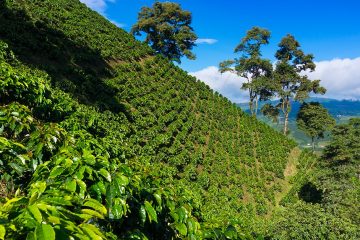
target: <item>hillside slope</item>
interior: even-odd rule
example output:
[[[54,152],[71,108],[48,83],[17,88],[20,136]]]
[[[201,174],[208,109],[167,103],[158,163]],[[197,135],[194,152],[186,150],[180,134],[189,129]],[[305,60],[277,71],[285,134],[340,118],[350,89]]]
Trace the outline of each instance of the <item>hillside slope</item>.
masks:
[[[61,100],[56,109],[49,112],[29,106],[36,118],[43,123],[56,123],[68,132],[82,131],[95,139],[112,159],[128,165],[134,171],[149,176],[159,182],[161,186],[182,186],[194,208],[193,215],[206,225],[222,226],[232,221],[247,226],[251,225],[254,217],[268,214],[276,203],[275,194],[280,191],[288,156],[295,144],[267,126],[246,114],[225,98],[214,92],[207,86],[160,56],[154,56],[151,49],[82,4],[75,0],[7,0],[0,3],[0,40],[4,41],[20,60],[20,64],[45,73],[49,76],[52,92]],[[12,101],[2,99],[0,104],[5,105]],[[66,101],[62,102],[62,96],[66,95]]]

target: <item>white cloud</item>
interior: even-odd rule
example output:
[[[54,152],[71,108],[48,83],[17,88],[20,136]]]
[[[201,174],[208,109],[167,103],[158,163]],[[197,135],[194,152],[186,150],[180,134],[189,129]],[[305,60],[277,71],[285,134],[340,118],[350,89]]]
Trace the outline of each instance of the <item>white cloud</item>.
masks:
[[[110,2],[114,3],[117,0],[81,0],[79,1],[85,4],[90,8],[102,14],[105,12],[107,5],[108,2]]]
[[[339,99],[360,99],[360,57],[353,59],[335,59],[328,61],[324,61],[316,62],[316,71],[307,74],[312,79],[320,79],[322,85],[327,89],[327,93],[323,96],[325,97]]]
[[[322,85],[327,89],[327,93],[323,97],[338,99],[355,99],[360,100],[360,57],[353,59],[335,59],[328,61],[324,61],[316,62],[317,67],[315,71],[307,75],[312,79],[320,79]],[[240,89],[242,84],[246,80],[233,73],[226,73],[222,74],[218,72],[218,68],[214,66],[211,66],[199,71],[190,73],[210,86],[213,90],[217,91],[232,101],[237,103],[248,101],[248,93],[245,91]]]
[[[90,8],[96,11],[105,17],[109,19],[110,23],[111,22],[115,25],[120,28],[122,28],[126,26],[126,24],[115,21],[108,18],[106,14],[105,13],[107,6],[108,3],[114,3],[117,1],[115,0],[81,0],[79,1],[85,4]]]
[[[222,74],[218,71],[218,68],[214,66],[211,66],[196,72],[191,72],[190,75],[192,75],[209,85],[213,90],[217,91],[234,102],[243,102],[247,101],[248,97],[248,93],[245,91],[240,89],[242,84],[246,80],[236,75],[237,74],[227,72]]]
[[[196,43],[199,44],[210,44],[210,45],[215,43],[219,40],[207,38],[200,38],[196,40]]]

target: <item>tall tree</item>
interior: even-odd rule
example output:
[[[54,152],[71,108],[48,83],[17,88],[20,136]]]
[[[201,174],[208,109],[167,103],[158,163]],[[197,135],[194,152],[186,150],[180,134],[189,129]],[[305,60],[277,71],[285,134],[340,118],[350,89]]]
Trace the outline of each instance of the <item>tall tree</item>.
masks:
[[[310,80],[305,73],[310,72],[315,70],[316,66],[313,60],[313,54],[306,54],[301,50],[299,42],[295,40],[295,38],[289,34],[283,38],[279,44],[279,48],[275,55],[277,61],[273,75],[272,88],[276,89],[276,96],[280,99],[280,103],[276,107],[280,109],[284,117],[284,126],[283,130],[284,134],[288,134],[288,124],[289,114],[291,110],[291,100],[302,102],[309,97],[309,93],[322,94],[326,92],[325,88],[320,86],[320,80]]]
[[[298,128],[311,138],[312,142],[312,146],[313,152],[315,149],[315,139],[323,138],[326,131],[331,131],[334,126],[336,122],[334,118],[328,113],[327,109],[323,107],[320,103],[316,102],[312,102],[308,103],[304,103],[302,104],[298,113],[296,123],[297,121]]]
[[[239,45],[235,48],[234,52],[241,54],[241,56],[232,60],[228,60],[224,61],[219,64],[219,70],[221,73],[228,72],[234,72],[239,76],[245,78],[246,82],[242,84],[242,89],[249,91],[249,106],[251,114],[256,116],[258,108],[258,100],[266,100],[272,96],[271,87],[268,82],[272,72],[272,65],[269,59],[262,59],[261,50],[261,46],[269,43],[270,33],[268,30],[258,27],[254,27],[248,31],[246,35],[241,41]]]
[[[185,56],[189,59],[196,59],[195,55],[191,52],[192,48],[196,46],[195,41],[197,40],[197,36],[191,26],[192,16],[190,12],[183,10],[179,4],[170,2],[155,2],[152,7],[143,7],[138,15],[138,22],[132,27],[131,32],[135,35],[141,35],[141,32],[146,33],[146,37],[145,42],[151,45],[152,48],[158,53],[163,55],[173,61],[180,63],[180,57]]]

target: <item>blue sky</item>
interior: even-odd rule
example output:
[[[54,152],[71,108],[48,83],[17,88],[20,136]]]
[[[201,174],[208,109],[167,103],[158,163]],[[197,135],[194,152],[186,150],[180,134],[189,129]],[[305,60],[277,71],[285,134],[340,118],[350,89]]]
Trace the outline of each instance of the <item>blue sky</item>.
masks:
[[[248,29],[254,26],[264,27],[271,31],[272,35],[269,45],[263,48],[263,56],[272,60],[278,43],[282,37],[288,33],[292,33],[300,43],[304,51],[308,53],[313,53],[317,62],[327,62],[331,64],[333,60],[346,59],[355,60],[360,57],[360,0],[330,0],[326,1],[306,0],[299,1],[261,0],[256,1],[230,0],[210,0],[205,1],[197,0],[172,0],[181,4],[182,8],[191,11],[193,15],[193,27],[200,39],[214,39],[211,43],[202,43],[193,49],[198,58],[193,61],[183,58],[181,67],[196,76],[202,78],[198,73],[210,67],[216,67],[220,61],[235,57],[233,50]],[[129,31],[132,25],[136,22],[138,13],[142,6],[150,6],[155,2],[152,0],[81,0],[114,22],[127,31]],[[346,93],[336,98],[360,98],[360,85],[354,86],[359,90],[352,94]],[[360,73],[356,72],[356,79],[350,79],[352,83],[356,81],[360,82]],[[357,64],[354,68],[352,61],[349,66],[345,63],[345,68],[357,69]],[[201,79],[213,87],[210,80],[215,81],[214,79]],[[325,82],[338,81],[335,79],[326,79]],[[319,77],[325,77],[323,72]],[[324,67],[329,70],[330,65]]]

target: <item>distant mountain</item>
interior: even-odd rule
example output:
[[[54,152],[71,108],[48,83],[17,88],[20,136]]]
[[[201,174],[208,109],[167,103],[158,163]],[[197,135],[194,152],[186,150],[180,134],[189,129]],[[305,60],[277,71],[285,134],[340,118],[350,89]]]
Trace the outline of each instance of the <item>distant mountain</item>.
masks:
[[[311,98],[306,101],[307,102],[318,102],[322,104],[325,108],[327,108],[331,115],[337,118],[340,118],[346,116],[360,116],[360,101],[358,100],[339,100],[327,98]],[[298,111],[300,107],[301,103],[297,102],[293,102],[292,105],[292,110],[290,114],[290,118],[295,119]],[[247,112],[249,112],[249,108],[248,103],[238,103],[237,105],[242,109]],[[263,105],[268,102],[262,102],[261,101],[259,109]],[[279,101],[270,101],[275,104]]]
[[[339,123],[345,122],[347,120],[352,117],[360,117],[360,101],[350,100],[339,100],[327,98],[310,98],[305,102],[320,102]],[[303,147],[307,147],[311,140],[301,131],[297,129],[296,122],[296,116],[299,110],[301,103],[297,102],[292,102],[292,110],[290,114],[289,120],[290,132],[289,136],[293,138]],[[272,122],[261,114],[258,115],[258,119],[264,122],[276,129],[281,131],[281,118],[278,124]],[[249,113],[249,108],[248,103],[238,103],[237,105],[244,111]],[[326,143],[329,137],[327,136],[319,142],[318,146],[323,147]],[[268,102],[261,102],[259,108]],[[274,104],[278,103],[278,101],[268,101]]]

